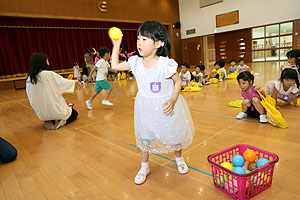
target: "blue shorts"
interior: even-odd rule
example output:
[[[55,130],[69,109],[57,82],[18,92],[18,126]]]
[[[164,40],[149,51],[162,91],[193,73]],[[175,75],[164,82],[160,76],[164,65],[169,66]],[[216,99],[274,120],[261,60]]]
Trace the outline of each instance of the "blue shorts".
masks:
[[[105,79],[104,80],[96,81],[95,92],[100,92],[103,90],[101,89],[108,90],[112,88],[112,87],[109,82]]]

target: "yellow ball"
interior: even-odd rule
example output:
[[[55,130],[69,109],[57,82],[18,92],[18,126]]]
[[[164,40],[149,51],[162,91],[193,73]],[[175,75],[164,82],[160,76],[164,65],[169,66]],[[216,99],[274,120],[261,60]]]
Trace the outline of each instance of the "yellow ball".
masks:
[[[119,28],[115,27],[111,27],[108,32],[110,38],[114,39],[112,40],[117,40],[121,37],[122,33],[122,32]]]
[[[229,170],[233,170],[233,166],[228,162],[224,162],[220,164],[221,166],[228,169]]]

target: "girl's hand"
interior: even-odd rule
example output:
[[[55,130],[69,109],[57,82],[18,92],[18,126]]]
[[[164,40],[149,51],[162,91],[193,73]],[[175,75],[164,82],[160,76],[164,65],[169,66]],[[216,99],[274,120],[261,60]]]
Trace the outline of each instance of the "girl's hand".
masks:
[[[259,92],[263,93],[263,89],[259,86],[257,86],[253,89],[256,91],[260,91]]]
[[[110,38],[112,42],[113,46],[120,46],[122,41],[123,33],[120,38],[117,40],[113,40],[115,39]]]
[[[176,101],[171,99],[167,101],[162,105],[164,107],[163,111],[167,116],[170,115],[172,116],[174,112],[174,105]]]

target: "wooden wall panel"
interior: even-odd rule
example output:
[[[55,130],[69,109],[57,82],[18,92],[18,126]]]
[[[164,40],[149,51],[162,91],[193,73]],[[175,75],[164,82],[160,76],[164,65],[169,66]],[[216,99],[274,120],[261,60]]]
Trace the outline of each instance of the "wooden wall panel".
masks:
[[[294,24],[293,31],[294,35],[293,36],[293,49],[300,49],[300,19],[296,20],[294,20]]]
[[[244,55],[243,59],[247,62],[252,62],[251,39],[251,29],[241,29],[243,30],[232,31],[223,33],[215,34],[215,40],[216,56],[216,60],[224,60],[227,65],[231,59],[235,59],[237,60],[239,59],[241,54],[240,52],[245,52]],[[242,42],[246,43],[243,46],[246,48],[243,50],[240,49],[241,45],[239,44]],[[223,52],[222,49],[226,49]],[[222,59],[222,56],[226,57]],[[225,55],[220,54],[225,53]]]
[[[174,23],[179,21],[179,6],[177,0],[166,0],[162,1],[144,0],[107,0],[108,12],[104,13],[99,11],[97,7],[99,0],[63,0],[65,1],[57,0],[46,1],[34,0],[1,0],[0,15],[3,16],[40,17],[66,19],[78,19],[106,21],[143,22],[141,21],[152,20],[160,21],[164,23]]]
[[[203,64],[203,50],[202,37],[196,37],[192,38],[184,39],[182,41],[182,62],[186,62],[191,65],[196,65]],[[198,46],[199,45],[201,46]]]

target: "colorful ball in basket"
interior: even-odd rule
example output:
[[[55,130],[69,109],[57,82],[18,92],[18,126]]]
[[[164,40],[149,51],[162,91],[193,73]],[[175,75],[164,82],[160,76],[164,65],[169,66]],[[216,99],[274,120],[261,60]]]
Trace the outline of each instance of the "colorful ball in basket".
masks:
[[[246,170],[248,169],[249,162],[247,161],[245,161],[244,165],[241,167]]]
[[[247,149],[243,154],[244,159],[249,162],[254,162],[256,159],[256,153],[253,151],[255,150]]]
[[[248,170],[252,171],[257,168],[257,166],[256,162],[251,162],[253,163],[249,163],[248,168]]]
[[[122,32],[119,28],[115,27],[111,27],[108,32],[109,37],[113,39],[113,40],[117,40],[121,37],[122,33]]]
[[[233,168],[233,166],[228,162],[224,162],[220,164],[221,166],[229,170],[232,170]]]
[[[240,155],[235,155],[234,157],[233,155],[232,161],[233,165],[237,167],[242,167],[243,166],[245,162],[244,158]]]
[[[240,174],[246,174],[246,171],[241,167],[235,167],[233,170],[233,172]]]
[[[270,162],[268,159],[264,158],[260,158],[257,162],[257,167],[260,167]]]

